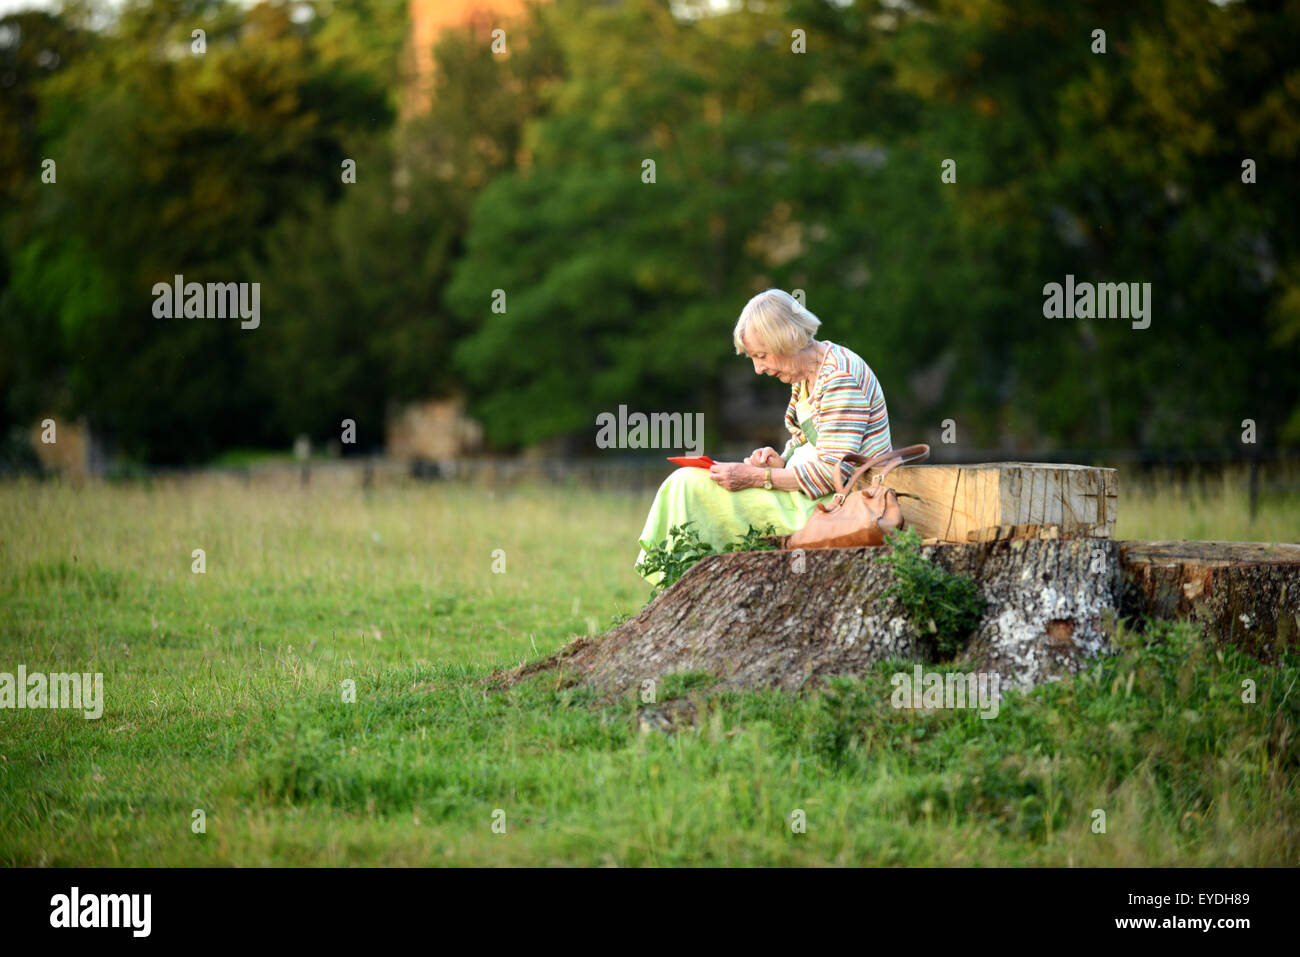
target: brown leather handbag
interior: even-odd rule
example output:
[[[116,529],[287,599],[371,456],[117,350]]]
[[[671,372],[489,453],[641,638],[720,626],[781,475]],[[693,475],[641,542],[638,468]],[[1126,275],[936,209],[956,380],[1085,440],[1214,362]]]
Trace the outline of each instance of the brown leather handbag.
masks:
[[[845,454],[844,461],[858,465],[846,486],[842,481],[840,468],[835,470],[836,493],[830,506],[819,503],[803,528],[789,536],[781,546],[786,550],[883,545],[885,533],[906,528],[895,490],[883,484],[886,476],[899,465],[911,461],[924,461],[931,451],[928,445],[918,444],[899,449],[894,449],[869,459],[857,453]],[[851,491],[859,478],[869,470],[882,466],[868,487],[857,491]]]

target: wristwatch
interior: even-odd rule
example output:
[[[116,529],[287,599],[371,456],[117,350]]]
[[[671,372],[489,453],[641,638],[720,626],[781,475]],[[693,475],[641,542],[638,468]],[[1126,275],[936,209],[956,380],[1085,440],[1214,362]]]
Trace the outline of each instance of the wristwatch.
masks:
[[[765,476],[765,480],[762,487],[767,490],[771,490],[773,488],[771,480],[771,474],[772,470],[771,467],[766,467]]]

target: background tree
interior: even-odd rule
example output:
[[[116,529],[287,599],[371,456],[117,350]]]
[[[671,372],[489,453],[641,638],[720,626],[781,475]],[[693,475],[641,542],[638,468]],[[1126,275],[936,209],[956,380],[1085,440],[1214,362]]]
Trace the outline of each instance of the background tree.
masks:
[[[58,327],[66,363],[62,376],[72,405],[85,411],[94,428],[116,439],[128,456],[162,462],[202,459],[223,448],[262,444],[274,436],[265,406],[280,386],[248,375],[249,358],[260,347],[257,332],[241,332],[235,321],[154,318],[152,285],[179,274],[196,281],[250,281],[246,261],[260,255],[266,233],[278,221],[300,215],[315,199],[339,194],[338,165],[348,139],[359,135],[373,117],[389,123],[386,94],[370,76],[350,72],[338,59],[323,63],[310,44],[316,22],[294,23],[288,6],[259,5],[246,10],[226,4],[156,3],[128,5],[91,56],[79,59],[44,83],[44,148],[59,161],[59,183],[40,192],[30,215],[38,227],[16,242],[10,278],[11,308],[41,328]],[[206,32],[206,52],[194,54],[190,33],[199,23]]]
[[[792,1],[711,17],[662,0],[551,0],[505,21],[508,53],[494,52],[482,23],[444,31],[433,50],[437,79],[429,112],[404,118],[406,9],[404,0],[232,3],[227,0],[133,0],[118,8],[82,3],[0,19],[0,379],[9,434],[46,414],[83,414],[131,459],[159,462],[202,461],[233,447],[283,447],[298,433],[331,438],[344,417],[358,420],[361,448],[379,444],[384,416],[408,399],[464,393],[498,449],[553,440],[590,448],[596,413],[618,407],[706,412],[710,443],[743,445],[751,436],[736,409],[767,409],[776,443],[785,389],[753,378],[731,350],[728,333],[746,299],[768,286],[802,290],[829,337],[861,351],[885,385],[896,438],[937,441],[941,420],[957,419],[962,448],[1237,450],[1241,419],[1255,419],[1264,446],[1300,439],[1300,258],[1296,219],[1300,11],[1269,0],[1042,5],[1034,0]],[[236,321],[154,319],[151,286],[180,273],[190,280],[260,282],[262,327],[242,333]],[[1080,281],[1152,283],[1151,328],[1134,331],[1124,319],[1045,319],[1042,288],[1070,274]],[[40,182],[43,157],[57,161],[57,184]],[[192,30],[206,31],[206,52],[193,52]],[[356,161],[356,183],[343,182],[343,161]],[[494,290],[505,292],[506,312],[492,312]]]

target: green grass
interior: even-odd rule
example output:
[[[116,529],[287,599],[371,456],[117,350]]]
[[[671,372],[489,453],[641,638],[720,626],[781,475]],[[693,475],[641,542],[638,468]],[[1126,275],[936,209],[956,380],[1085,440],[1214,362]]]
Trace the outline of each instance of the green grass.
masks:
[[[1300,862],[1297,659],[1272,667],[1206,648],[1191,628],[1162,627],[1149,644],[1121,630],[1120,653],[1075,678],[1004,700],[997,719],[981,720],[972,711],[916,713],[890,707],[892,663],[816,694],[713,693],[702,676],[684,675],[661,684],[663,695],[689,694],[699,707],[698,727],[670,735],[638,733],[634,698],[604,706],[542,674],[505,693],[484,690],[491,670],[534,658],[640,608],[650,590],[632,571],[645,498],[534,487],[507,493],[444,485],[353,491],[325,486],[272,488],[215,478],[178,483],[0,485],[0,670],[104,672],[106,711],[97,722],[63,710],[0,710],[0,865],[542,864],[1268,865]],[[1273,497],[1251,526],[1237,484],[1204,498],[1123,489],[1120,536],[1300,540],[1300,502]],[[206,550],[207,574],[191,573],[192,549]],[[207,813],[207,833],[191,833],[193,809]],[[1257,702],[1241,702],[1242,679],[1257,683]],[[1106,834],[1092,833],[1095,808],[1106,811]],[[355,681],[357,703],[343,703],[340,684]],[[806,813],[806,833],[790,829],[794,810]],[[505,811],[505,834],[492,831],[495,810]]]

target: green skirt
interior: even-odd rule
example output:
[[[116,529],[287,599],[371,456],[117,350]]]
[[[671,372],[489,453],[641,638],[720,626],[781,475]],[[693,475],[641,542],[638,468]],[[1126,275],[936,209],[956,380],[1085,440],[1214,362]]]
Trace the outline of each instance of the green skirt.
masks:
[[[719,551],[745,534],[751,526],[761,530],[772,524],[777,535],[788,535],[802,528],[818,503],[830,503],[831,494],[812,500],[804,492],[757,488],[729,491],[716,484],[706,468],[681,467],[674,472],[660,485],[639,539],[641,550],[637,560],[638,566],[645,559],[645,549],[668,540],[669,528],[691,522],[701,541]],[[638,570],[653,585],[661,575],[645,576]]]

